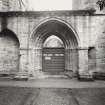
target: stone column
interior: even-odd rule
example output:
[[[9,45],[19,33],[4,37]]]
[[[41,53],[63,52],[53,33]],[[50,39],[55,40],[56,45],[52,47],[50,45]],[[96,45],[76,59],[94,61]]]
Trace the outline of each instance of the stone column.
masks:
[[[79,59],[79,74],[82,75],[86,75],[84,74],[88,75],[89,74],[88,65],[88,48],[80,48],[78,49]]]
[[[35,71],[39,71],[42,70],[42,56],[41,52],[42,54],[42,49],[37,49],[39,48],[35,49],[34,50],[34,69]]]

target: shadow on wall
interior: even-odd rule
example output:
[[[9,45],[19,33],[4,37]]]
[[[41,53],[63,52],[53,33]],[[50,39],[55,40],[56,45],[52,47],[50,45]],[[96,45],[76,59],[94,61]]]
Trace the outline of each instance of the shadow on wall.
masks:
[[[88,58],[89,70],[91,72],[95,72],[96,70],[96,51],[95,47],[89,47],[88,52]]]
[[[9,73],[19,71],[19,41],[15,34],[10,30],[9,29],[5,29],[1,32],[0,33],[0,73],[4,73],[2,74]]]

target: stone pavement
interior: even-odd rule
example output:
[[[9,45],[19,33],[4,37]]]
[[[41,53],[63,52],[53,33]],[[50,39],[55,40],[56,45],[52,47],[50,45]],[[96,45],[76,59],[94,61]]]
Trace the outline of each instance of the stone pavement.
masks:
[[[24,87],[7,87],[3,86],[1,87],[0,88],[0,105],[105,105],[105,88],[75,88],[69,89],[63,88],[34,88],[28,87],[30,88]]]
[[[76,79],[77,78],[69,79],[60,79],[52,78],[54,79],[48,78],[46,79],[38,79],[26,81],[5,80],[1,79],[0,80],[0,105],[105,105],[105,81],[84,82],[81,82]]]
[[[77,102],[75,97],[73,95],[71,90],[67,89],[50,89],[46,88],[48,89],[45,88],[41,89],[40,90],[40,91],[37,97],[35,97],[37,98],[30,102],[31,103],[32,101],[32,105],[78,105],[78,102]]]
[[[9,87],[7,86],[20,87],[31,87],[42,88],[40,87],[44,88],[42,87],[47,88],[105,88],[105,81],[93,81],[83,82],[79,81],[75,78],[71,79],[55,79],[57,78],[53,79],[55,78],[51,79],[49,78],[47,79],[37,79],[25,81],[21,81],[9,80],[0,80],[0,86],[5,86]]]

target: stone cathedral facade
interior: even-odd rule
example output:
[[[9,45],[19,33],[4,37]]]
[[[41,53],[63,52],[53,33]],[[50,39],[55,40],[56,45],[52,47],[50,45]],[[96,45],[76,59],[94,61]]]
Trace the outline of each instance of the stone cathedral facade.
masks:
[[[86,1],[84,0],[73,0],[73,10],[61,11],[24,11],[18,10],[19,8],[14,11],[7,11],[9,10],[3,11],[1,8],[0,17],[0,73],[9,73],[9,74],[21,72],[26,72],[33,75],[37,77],[47,72],[48,73],[64,73],[73,72],[73,76],[77,76],[78,71],[80,75],[90,74],[93,72],[101,72],[105,73],[105,17],[104,10],[100,12],[95,2],[96,0],[87,0],[89,1],[86,6],[86,8],[80,8],[80,4],[85,6],[84,3],[85,2],[81,3],[78,2],[79,6],[78,4],[77,6],[75,2],[79,1]]]

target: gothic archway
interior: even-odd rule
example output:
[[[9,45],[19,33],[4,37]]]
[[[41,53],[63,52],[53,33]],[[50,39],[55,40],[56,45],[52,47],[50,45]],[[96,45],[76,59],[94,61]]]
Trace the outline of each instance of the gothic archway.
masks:
[[[51,36],[52,35],[54,35],[60,38],[63,42],[65,50],[65,70],[73,70],[71,71],[76,72],[78,68],[78,54],[77,50],[79,43],[77,36],[74,32],[74,30],[65,22],[59,21],[61,20],[51,19],[53,20],[49,20],[39,25],[34,32],[33,36],[34,35],[32,38],[33,38],[34,49],[36,49],[33,51],[37,52],[34,54],[36,54],[34,59],[37,58],[35,61],[35,66],[36,64],[35,68],[36,70],[41,69],[41,70],[43,69],[42,66],[42,54],[43,44],[47,38]]]

